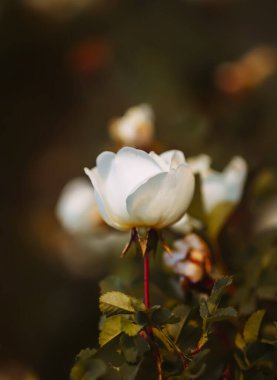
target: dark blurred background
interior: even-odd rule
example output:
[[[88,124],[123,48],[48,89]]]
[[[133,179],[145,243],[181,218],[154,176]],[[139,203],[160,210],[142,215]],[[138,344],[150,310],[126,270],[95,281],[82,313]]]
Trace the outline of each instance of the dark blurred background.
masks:
[[[145,102],[152,104],[156,117],[156,135],[166,148],[182,148],[187,156],[202,153],[212,154],[216,167],[221,168],[236,154],[241,154],[248,162],[251,176],[263,168],[276,168],[277,130],[277,55],[276,0],[57,0],[1,0],[0,7],[0,105],[1,162],[0,277],[0,379],[34,379],[30,373],[44,380],[67,380],[76,353],[82,348],[96,346],[98,316],[97,305],[99,272],[91,276],[76,275],[69,270],[60,254],[60,245],[64,244],[54,213],[54,208],[61,189],[72,177],[82,175],[84,166],[93,166],[97,154],[109,147],[107,124],[112,117],[122,115],[128,107]]]

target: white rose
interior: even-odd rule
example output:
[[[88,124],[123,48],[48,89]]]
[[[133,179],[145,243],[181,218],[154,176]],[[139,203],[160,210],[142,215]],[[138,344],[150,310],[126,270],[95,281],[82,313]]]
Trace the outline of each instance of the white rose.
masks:
[[[58,200],[56,208],[56,216],[62,225],[69,233],[78,234],[90,233],[99,227],[103,226],[104,222],[98,211],[93,191],[89,182],[83,178],[76,178],[67,183],[63,189]]]
[[[176,222],[185,212],[192,198],[194,189],[194,177],[191,169],[187,164],[181,151],[172,151],[169,159],[164,160],[163,155],[159,156],[153,152],[149,153],[129,147],[124,147],[117,154],[110,152],[104,152],[98,156],[96,167],[91,170],[86,168],[85,172],[90,178],[95,190],[96,201],[103,219],[110,225],[119,230],[126,230],[134,227],[163,228]]]
[[[220,224],[212,216],[210,220],[208,217],[208,225],[216,224],[217,228],[223,225],[234,208],[241,198],[247,173],[247,165],[244,159],[240,157],[234,157],[222,172],[218,172],[210,168],[211,158],[207,155],[203,154],[195,157],[188,158],[187,161],[194,174],[200,174],[200,183],[204,210],[209,217],[217,206],[221,204],[220,214],[216,214]],[[178,233],[186,234],[194,229],[201,229],[203,226],[201,222],[187,214],[185,214],[181,219],[171,226],[171,229]]]
[[[247,165],[244,159],[240,157],[234,157],[231,161],[221,173],[211,170],[203,176],[202,180],[203,194],[204,205],[207,212],[209,212],[218,204],[224,202],[228,202],[236,204],[240,201],[242,194],[247,172]]]
[[[148,104],[143,104],[138,106],[130,108],[121,118],[116,119],[111,122],[109,129],[111,138],[122,145],[137,147],[145,147],[150,146],[153,138],[154,130],[154,117],[152,108]]]
[[[245,160],[240,157],[234,157],[221,173],[209,168],[210,160],[209,156],[201,155],[201,156],[189,159],[188,162],[195,174],[199,173],[201,178],[201,184],[204,207],[207,213],[209,213],[219,204],[225,202],[236,204],[240,201],[247,173],[247,165]]]
[[[187,161],[192,169],[193,173],[195,174],[206,175],[211,169],[210,170],[211,161],[211,157],[205,154],[202,154],[195,157],[191,157],[187,159]]]

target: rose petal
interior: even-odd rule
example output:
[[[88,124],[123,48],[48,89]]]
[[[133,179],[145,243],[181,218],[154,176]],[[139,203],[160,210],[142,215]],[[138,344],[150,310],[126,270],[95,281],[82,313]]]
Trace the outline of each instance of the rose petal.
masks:
[[[228,201],[239,202],[242,194],[243,188],[245,182],[247,171],[247,165],[244,159],[240,157],[234,157],[225,169],[223,173],[226,185],[226,196]]]
[[[175,222],[184,214],[192,198],[194,187],[194,177],[189,166],[182,164],[175,170],[171,170],[167,173],[160,173],[146,181],[145,183],[141,185],[131,194],[127,197],[127,209],[130,216],[135,221],[137,226],[151,227],[162,228]]]
[[[209,171],[211,163],[211,157],[205,154],[202,154],[195,157],[192,157],[187,159],[187,163],[189,164],[192,169],[193,173],[196,174],[206,175]]]
[[[105,194],[103,184],[96,168],[92,169],[85,168],[84,170],[85,172],[89,177],[92,183],[95,190],[94,189],[95,200],[97,204],[99,212],[106,223],[113,227],[118,229],[122,229],[116,220],[113,219],[113,214],[110,208],[109,202],[102,196]]]
[[[149,154],[156,162],[158,164],[162,171],[169,171],[170,169],[170,165],[162,159],[163,158],[155,153],[156,152],[151,151]]]
[[[208,213],[218,204],[226,200],[226,188],[222,174],[214,172],[213,173],[207,176],[202,177],[202,193],[203,201],[205,209]]]
[[[162,161],[166,162],[170,169],[176,169],[179,165],[184,163],[186,162],[185,157],[182,151],[176,150],[170,150],[161,154],[160,157],[164,160]]]
[[[107,209],[107,205],[104,201],[100,194],[96,191],[95,192],[95,200],[96,200],[99,211],[102,217],[108,225],[109,225],[119,230],[123,230],[121,231],[128,230],[129,228],[129,226],[125,226],[113,219],[113,216],[111,212]]]
[[[154,159],[145,152],[133,148],[123,147],[116,155],[110,152],[103,152],[97,159],[97,166],[91,171],[86,173],[90,176],[91,180],[97,191],[101,195],[102,203],[101,208],[106,210],[106,220],[108,224],[113,225],[107,219],[107,214],[114,223],[122,226],[122,229],[126,229],[132,222],[126,208],[126,199],[133,189],[150,177],[162,171]]]

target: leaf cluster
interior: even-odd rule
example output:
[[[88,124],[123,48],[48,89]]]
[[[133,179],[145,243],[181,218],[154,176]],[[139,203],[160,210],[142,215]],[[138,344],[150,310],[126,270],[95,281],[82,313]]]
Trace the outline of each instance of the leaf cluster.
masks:
[[[209,342],[213,324],[217,322],[236,318],[236,312],[232,307],[221,308],[219,305],[226,289],[233,282],[229,276],[215,282],[210,297],[200,299],[199,308],[193,308],[183,303],[178,303],[170,308],[156,305],[147,310],[142,300],[118,291],[108,291],[100,296],[100,309],[103,315],[100,323],[99,350],[84,350],[77,356],[76,362],[71,372],[71,380],[118,379],[140,379],[146,376],[153,379],[158,378],[159,369],[165,378],[178,380],[187,379],[198,379],[206,374],[211,350],[209,346]]]

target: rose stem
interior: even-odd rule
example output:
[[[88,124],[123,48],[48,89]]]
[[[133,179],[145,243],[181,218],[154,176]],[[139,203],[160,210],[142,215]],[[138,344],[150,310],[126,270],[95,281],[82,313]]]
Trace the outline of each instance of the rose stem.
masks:
[[[147,309],[151,308],[150,307],[149,287],[149,259],[148,252],[145,252],[144,259],[144,302]]]
[[[148,309],[150,308],[149,285],[149,256],[147,250],[144,255],[144,302],[147,310]],[[162,374],[161,359],[159,351],[155,346],[153,349],[154,358],[155,357],[158,375],[158,380],[162,380]],[[152,328],[148,328],[148,332],[150,339],[153,339],[153,335]]]

